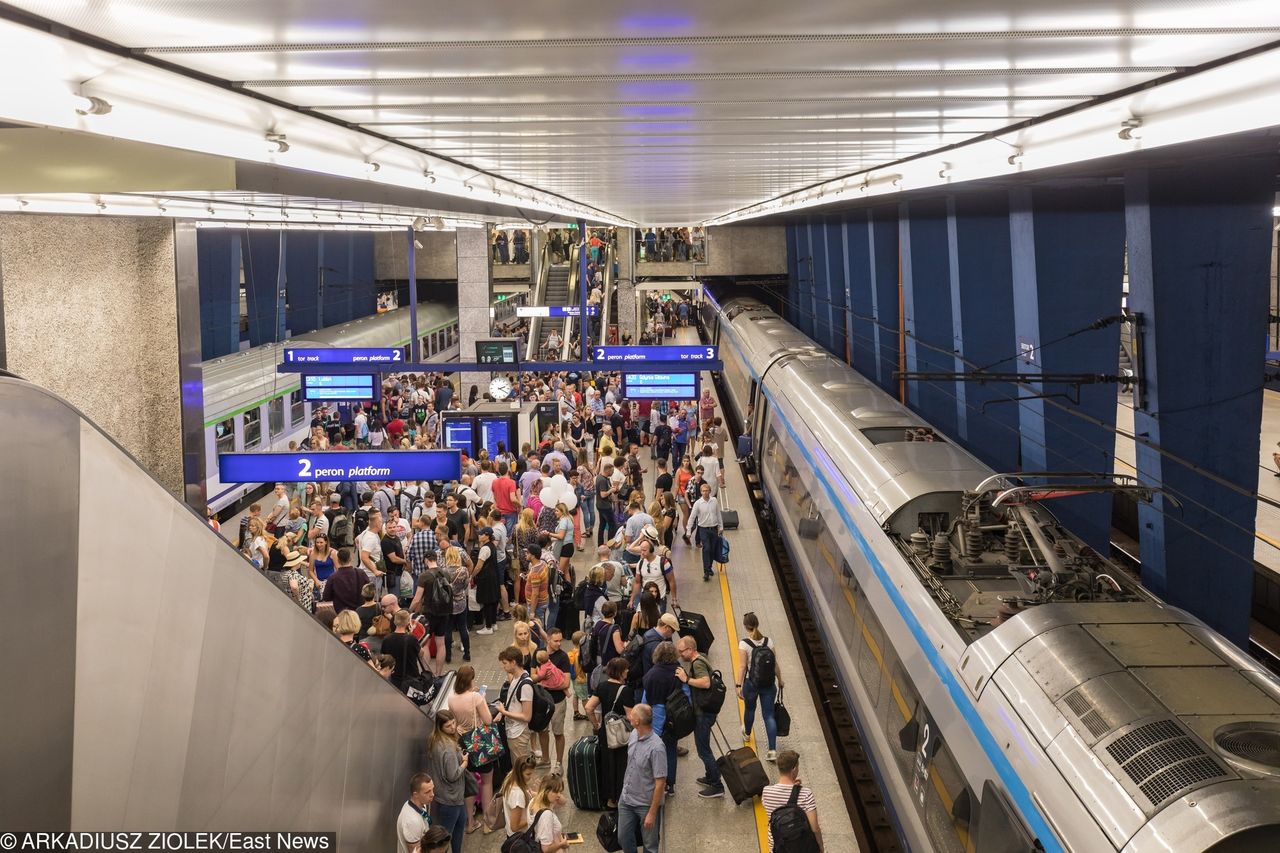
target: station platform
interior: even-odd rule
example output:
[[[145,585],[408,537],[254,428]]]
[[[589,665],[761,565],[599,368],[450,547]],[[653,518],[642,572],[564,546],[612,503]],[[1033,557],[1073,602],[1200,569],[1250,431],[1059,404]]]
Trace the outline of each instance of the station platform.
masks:
[[[760,618],[761,630],[776,642],[787,707],[792,717],[791,736],[778,739],[778,748],[799,752],[801,780],[815,791],[825,850],[852,853],[859,849],[811,693],[805,679],[796,638],[791,633],[780,592],[747,496],[747,486],[740,467],[730,459],[725,471],[729,505],[740,512],[740,528],[726,533],[731,545],[731,563],[710,582],[702,581],[700,552],[676,537],[673,553],[681,609],[704,614],[716,639],[708,655],[732,691],[738,664],[737,646],[744,612],[753,611]],[[760,800],[736,806],[731,798],[701,799],[695,779],[704,773],[690,736],[681,742],[690,753],[678,759],[677,795],[667,801],[663,819],[663,850],[708,853],[768,852],[767,825]],[[499,651],[511,642],[511,622],[502,622],[493,636],[472,636],[472,665],[477,669],[477,683],[496,691],[504,678],[496,658]],[[599,849],[594,837],[600,812],[577,812],[571,801],[560,815],[566,831],[582,832],[587,840],[584,850]],[[742,704],[727,700],[719,716],[719,726],[733,748],[741,745]],[[490,853],[501,849],[501,831],[484,837],[479,833],[467,836],[462,849]],[[757,710],[754,732],[749,742],[763,758],[767,746],[762,718]],[[570,713],[565,744],[592,732],[588,722],[574,722]],[[573,558],[579,577],[594,561],[594,547]],[[679,343],[697,343],[695,331],[680,329]],[[650,496],[656,474],[652,466],[645,475]],[[772,780],[777,781],[776,765],[763,763]],[[712,387],[709,373],[702,374],[703,387]],[[460,661],[455,647],[454,666]]]
[[[1264,390],[1260,445],[1259,449],[1257,495],[1280,505],[1280,473],[1271,454],[1280,451],[1280,392]],[[1255,525],[1254,561],[1280,576],[1280,509],[1260,499],[1257,506]],[[1122,435],[1117,435],[1115,470],[1121,473],[1135,473],[1134,441]],[[1117,408],[1117,426],[1120,431],[1131,433],[1133,428],[1133,405],[1127,396],[1122,395]]]

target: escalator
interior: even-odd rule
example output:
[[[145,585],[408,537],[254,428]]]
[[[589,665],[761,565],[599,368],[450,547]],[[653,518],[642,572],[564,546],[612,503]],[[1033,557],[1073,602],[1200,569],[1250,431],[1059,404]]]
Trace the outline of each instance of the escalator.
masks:
[[[195,512],[172,496],[122,448],[66,401],[16,377],[0,373],[0,478],[10,490],[0,521],[8,557],[0,563],[0,599],[6,601],[10,640],[0,651],[0,719],[4,720],[0,759],[15,781],[0,800],[0,826],[29,830],[140,831],[335,831],[338,850],[394,850],[396,816],[406,799],[410,776],[425,767],[423,749],[430,725],[427,717],[247,562]]]
[[[568,306],[577,304],[578,249],[574,246],[567,264],[551,264],[549,251],[544,249],[539,281],[535,283],[532,306]],[[553,357],[557,360],[567,360],[570,350],[570,342],[575,333],[574,319],[561,317],[539,318],[531,319],[525,360],[541,361],[546,353],[545,346],[553,330],[559,334],[562,343]]]

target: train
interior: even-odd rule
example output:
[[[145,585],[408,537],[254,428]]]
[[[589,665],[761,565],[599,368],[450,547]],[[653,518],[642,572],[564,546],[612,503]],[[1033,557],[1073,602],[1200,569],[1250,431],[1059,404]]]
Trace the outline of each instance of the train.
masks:
[[[231,452],[286,450],[290,441],[301,441],[308,435],[312,405],[303,400],[298,375],[276,373],[286,347],[399,347],[406,363],[410,361],[408,308],[400,308],[309,333],[280,343],[271,343],[207,361],[202,364],[204,412],[205,491],[207,505],[214,513],[232,507],[264,485],[257,483],[223,484],[218,475],[217,455]],[[459,354],[459,326],[456,306],[420,302],[418,316],[422,360],[457,361]]]
[[[749,464],[782,538],[880,784],[903,848],[918,851],[1071,851],[1075,853],[1280,850],[1280,681],[1202,621],[1161,601],[1062,526],[1049,508],[1053,498],[1078,487],[993,471],[943,433],[788,323],[766,304],[752,297],[716,299],[708,293],[699,314],[707,342],[719,345],[727,404],[753,438]]]

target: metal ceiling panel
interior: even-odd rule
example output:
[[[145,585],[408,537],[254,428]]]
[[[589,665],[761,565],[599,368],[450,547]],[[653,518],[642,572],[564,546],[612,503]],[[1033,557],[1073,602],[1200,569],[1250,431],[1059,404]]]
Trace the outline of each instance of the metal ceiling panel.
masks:
[[[1280,5],[1272,0],[1020,0],[919,0],[915,3],[743,0],[606,4],[475,2],[428,9],[400,0],[278,0],[17,0],[12,6],[132,50],[139,56],[226,81],[238,87],[642,222],[695,223],[813,183],[951,145],[1250,48],[1280,40]],[[111,71],[86,68],[85,79]]]

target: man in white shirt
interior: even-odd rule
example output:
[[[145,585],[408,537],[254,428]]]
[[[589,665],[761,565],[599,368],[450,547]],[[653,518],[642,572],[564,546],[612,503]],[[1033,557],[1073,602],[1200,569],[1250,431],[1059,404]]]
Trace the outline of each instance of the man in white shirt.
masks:
[[[267,532],[274,534],[277,527],[281,527],[287,522],[290,508],[290,501],[288,497],[286,486],[278,483],[274,488],[275,502],[265,521]]]
[[[481,472],[472,479],[472,487],[478,497],[480,503],[486,503],[493,500],[493,484],[497,476],[493,469],[493,461],[485,460],[481,465]]]
[[[324,512],[321,501],[317,499],[312,502],[310,509],[311,516],[308,522],[307,539],[308,546],[312,545],[317,537],[322,535],[327,536],[330,523]]]
[[[385,573],[381,543],[383,527],[383,517],[378,511],[371,511],[369,515],[369,527],[358,536],[357,544],[360,566],[374,585],[378,595],[383,593],[383,577]]]
[[[521,758],[532,754],[532,738],[528,726],[533,710],[533,683],[522,666],[520,650],[512,645],[499,653],[499,662],[508,679],[506,703],[498,702],[496,716],[504,721],[508,747],[513,765]]]
[[[710,483],[704,481],[700,489],[701,497],[693,504],[686,530],[686,535],[692,535],[696,529],[698,544],[702,549],[702,557],[704,573],[704,581],[710,580],[713,575],[712,565],[718,550],[718,540],[723,531],[723,523],[721,509],[717,499],[712,495]],[[700,464],[705,465],[705,459]]]
[[[434,799],[434,782],[428,774],[420,772],[411,777],[409,797],[400,810],[396,821],[397,853],[422,853],[421,842],[430,826],[430,806]]]

